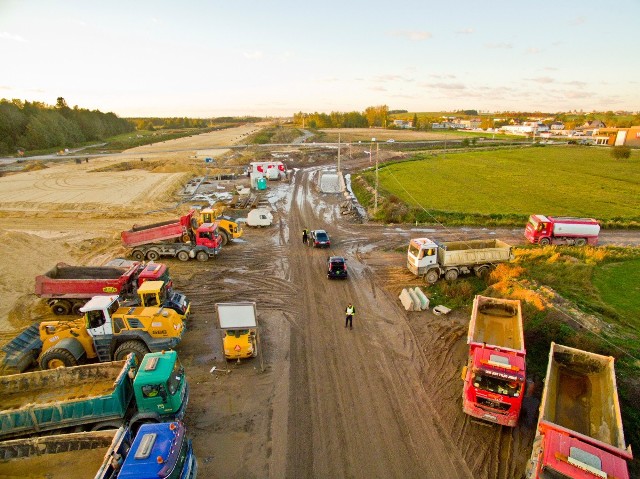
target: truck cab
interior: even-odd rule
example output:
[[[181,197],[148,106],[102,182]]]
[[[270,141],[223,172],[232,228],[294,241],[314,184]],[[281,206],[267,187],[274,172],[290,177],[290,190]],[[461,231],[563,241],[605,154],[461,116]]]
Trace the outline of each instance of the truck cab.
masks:
[[[145,281],[162,281],[166,286],[167,291],[171,290],[173,286],[173,283],[169,273],[169,268],[165,264],[152,262],[143,266],[139,274],[137,284],[139,288]]]
[[[220,250],[222,241],[217,229],[218,223],[202,223],[195,231],[195,244],[198,246],[203,246],[207,248],[215,254],[217,254]]]
[[[429,269],[438,266],[438,259],[437,255],[438,249],[438,244],[428,238],[416,238],[410,240],[407,257],[407,267],[414,274],[420,276],[426,274]]]
[[[231,217],[222,215],[224,207],[219,207],[213,208],[209,207],[201,210],[198,220],[198,224],[218,222],[219,229],[222,237],[222,246],[226,245],[230,239],[236,239],[241,237],[243,233],[242,228]]]
[[[184,369],[179,360],[176,351],[163,351],[159,352],[146,354],[139,367],[133,383],[134,392],[139,415],[143,417],[149,413],[163,417],[182,419],[188,403],[189,391]]]
[[[161,281],[146,281],[138,287],[137,293],[142,307],[162,306],[171,309],[180,315],[184,321],[188,316],[190,311],[190,302],[184,294],[169,290],[165,282]]]
[[[464,370],[465,385],[470,385],[464,389],[464,412],[473,416],[492,422],[513,427],[517,424],[524,394],[525,386],[525,362],[523,356],[515,356],[491,349],[480,347],[475,347],[472,354],[471,363],[471,368]]]
[[[197,475],[197,461],[194,454],[191,440],[187,438],[185,426],[180,422],[152,424],[145,424],[141,426],[136,435],[117,475],[118,479],[195,479]]]
[[[217,303],[216,307],[220,328],[222,331],[223,348],[226,360],[229,360],[256,357],[258,353],[258,336],[257,317],[255,303],[250,302],[242,303]]]

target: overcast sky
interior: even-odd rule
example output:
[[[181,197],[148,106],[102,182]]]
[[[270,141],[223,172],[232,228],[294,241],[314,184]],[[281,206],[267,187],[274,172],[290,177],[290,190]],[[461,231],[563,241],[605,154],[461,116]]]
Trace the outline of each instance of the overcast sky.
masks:
[[[417,112],[465,109],[496,111],[640,110],[640,62],[639,58],[640,0],[563,0],[555,2],[390,0],[327,1],[229,0],[187,1],[0,0],[0,98],[56,103],[56,97],[64,97],[68,104],[128,116],[179,116],[202,117],[232,115],[280,116],[298,112],[362,111],[369,106],[380,105]]]

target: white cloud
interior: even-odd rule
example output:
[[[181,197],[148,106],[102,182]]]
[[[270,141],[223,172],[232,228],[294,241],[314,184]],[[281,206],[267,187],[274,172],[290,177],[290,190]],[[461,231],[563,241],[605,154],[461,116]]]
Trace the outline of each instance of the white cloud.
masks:
[[[441,89],[446,90],[465,90],[466,88],[467,87],[463,84],[459,83],[449,83],[441,82],[437,83],[425,84],[425,86],[433,88]]]
[[[527,54],[537,54],[541,53],[541,50],[539,48],[535,47],[529,47],[526,51]]]
[[[20,42],[26,42],[26,40],[22,37],[20,35],[12,34],[8,32],[0,32],[0,39],[5,39]]]
[[[571,23],[572,25],[577,26],[582,25],[586,23],[586,18],[583,16],[578,16],[580,17],[576,17]]]
[[[432,33],[425,31],[396,31],[391,33],[394,36],[407,38],[412,41],[421,41],[432,38]]]
[[[554,81],[556,80],[550,77],[538,77],[536,78],[531,78],[528,80],[535,82],[535,83],[548,84],[556,82]]]
[[[471,34],[475,33],[475,29],[473,28],[463,28],[465,29],[457,30],[456,33],[459,34]]]

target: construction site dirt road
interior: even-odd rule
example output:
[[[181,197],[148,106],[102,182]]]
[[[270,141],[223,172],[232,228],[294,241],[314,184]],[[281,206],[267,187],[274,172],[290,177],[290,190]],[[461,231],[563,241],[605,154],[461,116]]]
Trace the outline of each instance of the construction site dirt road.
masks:
[[[454,311],[447,316],[405,311],[397,298],[403,287],[424,285],[406,269],[404,248],[412,236],[429,235],[441,240],[475,238],[485,234],[515,244],[523,242],[522,230],[424,229],[362,224],[341,213],[342,195],[319,194],[315,186],[320,164],[295,169],[288,184],[270,182],[267,195],[276,213],[273,227],[246,230],[242,239],[224,248],[218,259],[203,263],[168,260],[175,286],[192,300],[192,314],[178,352],[185,367],[192,394],[185,419],[204,478],[314,477],[521,478],[535,432],[535,404],[530,405],[516,429],[476,422],[462,412],[460,369],[466,363],[469,311]],[[71,264],[101,264],[126,252],[119,243],[119,232],[145,220],[140,208],[127,211],[118,205],[100,205],[106,213],[100,216],[74,197],[78,214],[41,203],[37,211],[5,200],[0,215],[2,270],[6,279],[0,286],[10,300],[2,317],[2,340],[34,320],[48,318],[46,307],[33,296],[33,278],[61,260]],[[215,316],[215,302],[256,301],[258,311],[262,357],[227,364],[221,349],[221,339]],[[302,243],[302,229],[325,229],[333,240],[330,250],[310,248]],[[327,280],[326,261],[328,254],[346,257],[350,278],[344,281]],[[637,232],[602,234],[603,242],[638,243]],[[344,327],[344,310],[350,301],[356,308],[353,331]],[[162,197],[162,188],[154,188],[148,204],[175,203],[175,198]]]

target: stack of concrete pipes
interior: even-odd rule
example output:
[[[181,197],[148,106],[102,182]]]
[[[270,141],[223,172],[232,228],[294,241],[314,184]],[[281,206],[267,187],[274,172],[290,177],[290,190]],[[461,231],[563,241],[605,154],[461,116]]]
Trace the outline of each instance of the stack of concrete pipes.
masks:
[[[404,307],[408,311],[418,311],[427,310],[429,307],[429,300],[419,287],[413,288],[404,288],[399,296],[399,298]]]

